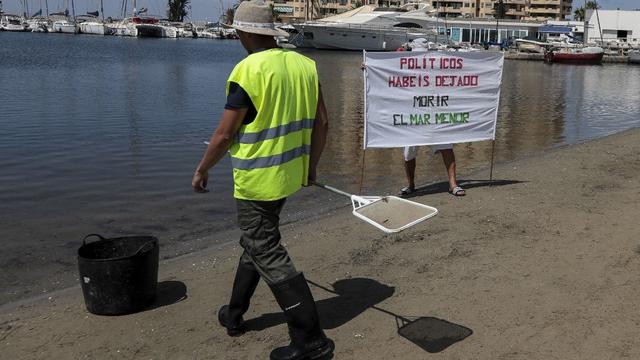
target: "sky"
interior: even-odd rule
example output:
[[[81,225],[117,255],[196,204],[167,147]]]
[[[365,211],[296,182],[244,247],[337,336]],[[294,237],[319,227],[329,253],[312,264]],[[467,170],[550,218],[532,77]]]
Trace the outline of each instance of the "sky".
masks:
[[[236,0],[191,0],[191,20],[202,20],[217,21],[222,9],[230,7]],[[629,10],[640,9],[640,0],[597,0],[602,9],[614,9]],[[64,9],[64,4],[67,2],[71,3],[71,0],[27,0],[29,4],[29,10],[32,14],[42,7],[45,12],[45,1],[48,1],[50,12]],[[167,7],[168,0],[137,0],[139,7],[147,7],[151,15],[165,15]],[[100,0],[74,0],[77,15],[78,14],[99,9]],[[120,17],[120,12],[122,0],[103,0],[104,6],[105,16]],[[2,0],[4,11],[12,13],[23,13],[22,0]],[[573,0],[573,4],[574,8],[581,6],[585,0]],[[128,0],[130,5],[134,0]]]

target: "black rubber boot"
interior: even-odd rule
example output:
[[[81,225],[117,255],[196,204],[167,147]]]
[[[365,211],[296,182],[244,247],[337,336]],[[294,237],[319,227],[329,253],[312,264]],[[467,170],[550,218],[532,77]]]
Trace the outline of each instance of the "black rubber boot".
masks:
[[[272,350],[270,360],[288,360],[319,359],[332,353],[333,349],[320,327],[316,305],[307,283],[302,273],[293,278],[271,286],[272,291],[278,303],[284,312],[287,319],[291,341],[290,345]]]
[[[242,316],[245,314],[249,307],[251,298],[256,288],[260,278],[259,274],[252,265],[248,265],[240,263],[237,269],[229,305],[222,306],[218,312],[218,319],[221,325],[225,327],[229,336],[239,336],[246,332],[246,327]]]

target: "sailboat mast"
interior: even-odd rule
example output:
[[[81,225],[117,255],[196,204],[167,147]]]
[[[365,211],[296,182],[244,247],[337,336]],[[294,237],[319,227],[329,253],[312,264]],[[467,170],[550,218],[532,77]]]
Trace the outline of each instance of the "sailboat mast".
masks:
[[[103,4],[103,0],[100,0],[100,14],[101,12],[103,23],[104,21],[104,15]]]
[[[75,10],[74,0],[71,0],[72,12],[72,16],[75,24],[76,19]]]
[[[598,27],[601,41],[601,43],[604,47],[603,35],[602,34],[602,30],[599,18],[598,7],[597,0],[593,0],[595,5],[595,11],[598,23]]]
[[[439,1],[436,1],[436,36],[435,41],[437,45],[438,43],[439,31],[439,23],[440,12]]]
[[[587,4],[587,0],[584,1],[583,14],[583,19],[584,25],[583,23],[584,28],[583,35],[583,45],[587,46],[586,45],[588,40],[588,23],[586,13],[587,9],[586,4]]]
[[[49,14],[48,1],[48,0],[45,0],[46,15],[48,18]]]

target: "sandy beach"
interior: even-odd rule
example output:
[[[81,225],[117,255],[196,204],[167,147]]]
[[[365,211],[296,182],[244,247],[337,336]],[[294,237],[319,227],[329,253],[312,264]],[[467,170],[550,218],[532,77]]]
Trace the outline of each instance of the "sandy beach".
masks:
[[[635,220],[640,211],[640,130],[633,130],[570,147],[558,148],[536,156],[497,165],[494,170],[495,186],[488,186],[489,170],[469,174],[460,169],[460,179],[468,195],[459,199],[448,194],[442,182],[422,188],[414,200],[439,208],[438,216],[397,235],[387,235],[352,216],[348,205],[324,216],[282,226],[283,238],[298,268],[306,274],[317,302],[323,328],[336,345],[334,359],[640,359],[640,239],[640,227]],[[288,342],[284,320],[267,286],[261,282],[247,316],[251,331],[239,338],[229,338],[214,317],[219,306],[227,302],[240,249],[237,245],[211,249],[161,263],[159,300],[151,309],[132,315],[113,317],[98,316],[87,313],[79,286],[0,308],[0,351],[5,359],[267,359],[270,349]]]

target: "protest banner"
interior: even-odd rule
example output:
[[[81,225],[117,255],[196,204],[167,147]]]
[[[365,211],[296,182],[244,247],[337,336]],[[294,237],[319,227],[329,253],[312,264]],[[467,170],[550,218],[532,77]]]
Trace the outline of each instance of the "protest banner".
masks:
[[[445,52],[421,51],[417,52],[396,52],[376,53],[364,52],[365,74],[365,116],[364,147],[376,147],[380,148],[469,142],[495,139],[495,130],[504,58],[501,52]]]

